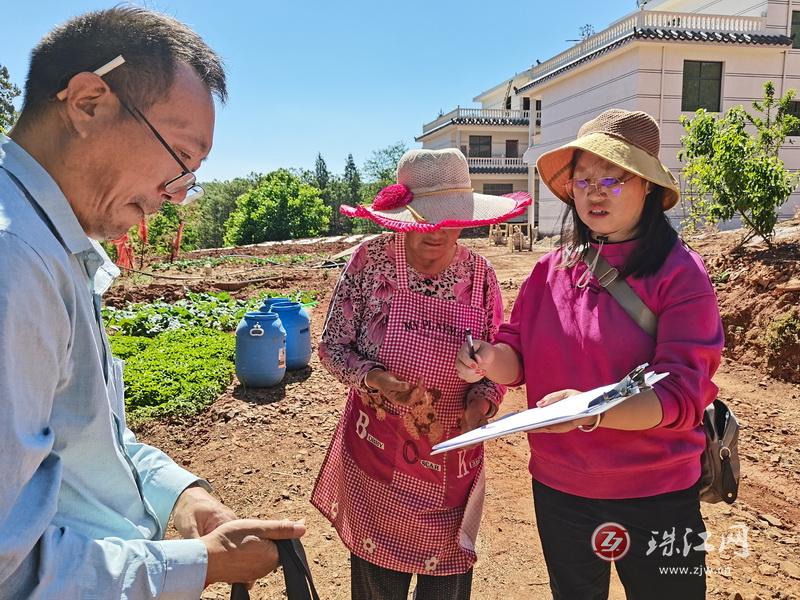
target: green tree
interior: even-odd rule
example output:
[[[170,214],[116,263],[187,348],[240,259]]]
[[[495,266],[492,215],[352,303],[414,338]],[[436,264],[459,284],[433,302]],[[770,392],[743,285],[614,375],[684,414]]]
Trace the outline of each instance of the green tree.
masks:
[[[159,212],[148,218],[148,243],[151,252],[161,255],[169,255],[172,250],[172,246],[178,231],[179,225],[183,220],[184,226],[180,250],[191,250],[197,248],[197,230],[191,226],[191,220],[187,218],[189,212],[197,208],[191,205],[185,207],[169,202],[164,202]]]
[[[342,177],[334,177],[329,185],[329,204],[332,210],[331,219],[330,233],[336,235],[348,233],[352,231],[352,219],[346,217],[340,213],[340,208],[342,204],[352,204],[358,201],[359,196],[354,200],[350,193],[346,180]]]
[[[387,147],[373,152],[371,156],[366,162],[363,169],[369,182],[382,184],[382,188],[395,182],[397,164],[402,156],[408,149],[404,142],[399,141]]]
[[[764,98],[752,104],[758,114],[751,114],[741,106],[733,106],[721,117],[715,118],[703,109],[698,110],[693,118],[680,117],[686,133],[681,139],[682,149],[677,156],[685,165],[683,171],[690,194],[686,197],[689,204],[689,225],[705,222],[716,223],[739,215],[748,231],[742,243],[756,235],[762,236],[769,244],[778,218],[778,210],[798,184],[798,174],[788,171],[779,156],[779,151],[787,136],[800,128],[800,119],[790,114],[790,105],[796,90],[788,90],[784,96],[776,99],[774,84],[768,80],[764,85]]]
[[[332,204],[332,177],[328,169],[326,163],[320,152],[318,153],[315,164],[314,175],[312,184],[318,189],[325,205],[331,208],[330,228],[328,233],[332,234],[336,232],[338,221],[338,208]]]
[[[240,196],[236,202],[236,208],[231,214],[226,224],[225,243],[232,245],[259,243],[264,241],[293,239],[318,235],[327,231],[330,220],[331,209],[325,205],[318,189],[305,183],[296,175],[283,168],[266,175],[259,185]]]
[[[21,93],[18,87],[11,82],[8,70],[5,66],[0,65],[0,134],[4,133],[10,129],[14,123],[16,118],[16,113],[14,108],[13,101]]]
[[[360,198],[361,187],[362,185],[361,176],[355,164],[352,154],[348,154],[343,175],[343,180],[346,186],[347,191],[350,197],[350,202],[356,203]]]
[[[337,230],[340,233],[348,233],[353,231],[353,220],[344,216],[339,213],[339,209],[342,204],[347,204],[352,205],[360,203],[362,199],[362,181],[360,173],[354,161],[352,154],[348,154],[343,175],[338,189],[336,190],[337,198],[335,202],[335,210],[338,215],[338,219],[339,226]]]
[[[201,248],[216,248],[224,245],[225,225],[230,215],[236,207],[236,201],[238,197],[258,185],[264,179],[264,174],[251,173],[247,176],[225,181],[214,181],[202,184],[205,190],[205,194],[197,204],[197,210],[193,213],[193,217],[188,217],[187,227],[195,231],[197,236],[197,246]]]
[[[360,190],[361,201],[365,203],[371,203],[376,195],[382,188],[395,183],[397,165],[401,157],[408,149],[404,142],[400,141],[385,148],[374,151],[370,158],[366,161],[363,169],[366,181],[361,185]],[[357,219],[353,223],[353,231],[357,233],[372,233],[379,232],[383,229],[371,220]]]
[[[318,154],[316,159],[314,175],[315,173],[315,185],[319,190],[323,191],[327,190],[330,179],[330,175],[325,161],[320,152]]]

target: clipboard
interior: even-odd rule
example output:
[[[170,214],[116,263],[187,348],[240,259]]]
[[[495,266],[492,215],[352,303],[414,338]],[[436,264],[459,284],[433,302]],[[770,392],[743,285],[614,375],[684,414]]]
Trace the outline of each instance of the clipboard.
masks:
[[[545,407],[538,407],[506,415],[481,427],[434,445],[431,456],[513,433],[527,431],[602,413],[619,404],[627,399],[652,388],[655,383],[667,377],[669,373],[646,372],[648,362],[635,368],[620,381],[572,396]]]

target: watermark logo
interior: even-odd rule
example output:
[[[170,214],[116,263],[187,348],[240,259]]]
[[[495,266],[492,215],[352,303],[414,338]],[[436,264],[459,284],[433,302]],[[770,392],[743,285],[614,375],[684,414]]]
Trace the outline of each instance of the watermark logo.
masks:
[[[690,528],[685,528],[682,535],[676,531],[676,527],[663,531],[652,531],[645,556],[649,556],[659,551],[661,556],[666,557],[680,556],[688,557],[691,551],[697,551],[711,553],[717,549],[723,555],[727,549],[733,549],[732,555],[746,559],[749,555],[749,543],[748,539],[749,527],[743,523],[736,523],[728,527],[728,533],[721,533],[718,549],[710,542],[711,532],[701,531],[696,532]]]
[[[630,537],[626,528],[618,523],[611,522],[607,522],[598,526],[594,531],[591,538],[591,543],[594,553],[600,558],[605,561],[612,562],[620,559],[626,555],[630,548]]]

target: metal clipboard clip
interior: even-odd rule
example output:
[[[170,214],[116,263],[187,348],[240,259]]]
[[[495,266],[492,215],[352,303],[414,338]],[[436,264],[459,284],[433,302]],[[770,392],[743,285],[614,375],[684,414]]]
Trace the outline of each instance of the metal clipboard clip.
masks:
[[[626,398],[645,391],[651,387],[646,381],[646,375],[645,371],[649,364],[648,362],[638,366],[631,371],[617,384],[613,388],[593,399],[588,403],[588,408],[595,407],[620,398]]]

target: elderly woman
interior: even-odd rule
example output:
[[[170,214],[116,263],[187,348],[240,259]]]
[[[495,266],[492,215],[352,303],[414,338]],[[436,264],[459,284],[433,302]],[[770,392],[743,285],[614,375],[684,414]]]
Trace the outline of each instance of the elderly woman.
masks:
[[[579,419],[529,434],[530,462],[537,524],[554,598],[574,600],[607,598],[611,560],[630,599],[700,599],[705,597],[705,531],[699,507],[700,457],[706,441],[701,425],[705,407],[714,401],[717,390],[711,379],[720,362],[724,336],[715,294],[700,257],[681,242],[664,213],[679,201],[679,189],[673,176],[658,158],[660,133],[657,123],[646,113],[613,109],[584,124],[576,141],[542,155],[536,163],[542,180],[567,206],[561,247],[542,258],[522,286],[508,323],[503,324],[493,343],[476,341],[476,352],[462,347],[456,367],[467,382],[485,377],[502,384],[526,385],[529,407],[543,406],[620,379],[635,367],[648,361],[652,370],[670,375],[646,391],[598,416]],[[612,284],[637,296],[657,319],[646,332],[609,291]]]
[[[321,361],[335,377],[350,387],[347,403],[312,494],[312,503],[332,522],[351,554],[351,587],[353,599],[406,599],[413,574],[417,573],[416,599],[469,599],[476,538],[484,491],[482,446],[431,457],[432,445],[462,431],[476,427],[495,413],[505,388],[489,382],[464,383],[453,368],[456,353],[470,331],[484,339],[492,339],[502,318],[502,303],[496,275],[485,259],[457,242],[462,228],[492,224],[523,213],[531,198],[524,193],[502,198],[473,193],[467,163],[459,150],[411,150],[402,157],[397,168],[397,183],[381,191],[371,206],[343,207],[343,214],[371,219],[395,232],[362,244],[354,253],[334,292],[319,349]]]

